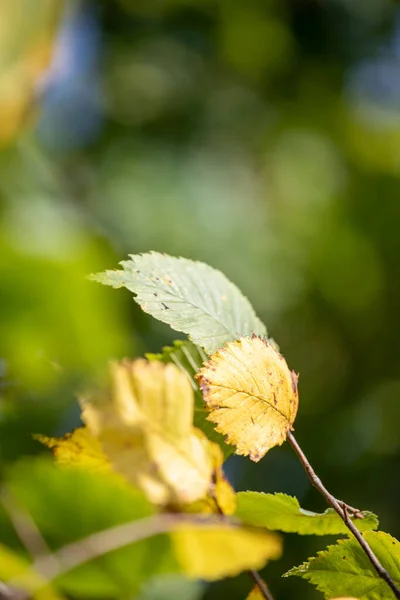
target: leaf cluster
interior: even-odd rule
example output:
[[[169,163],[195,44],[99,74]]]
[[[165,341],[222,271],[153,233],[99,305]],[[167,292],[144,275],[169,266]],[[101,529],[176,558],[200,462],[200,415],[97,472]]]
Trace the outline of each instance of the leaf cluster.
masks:
[[[44,459],[22,464],[10,472],[4,487],[14,502],[5,504],[0,516],[6,533],[1,551],[0,579],[38,598],[58,599],[65,596],[122,598],[138,594],[151,579],[179,576],[191,580],[209,581],[263,568],[268,561],[280,558],[284,539],[277,532],[311,535],[347,536],[284,575],[308,579],[327,599],[345,595],[364,600],[395,597],[385,581],[378,574],[339,514],[331,508],[320,514],[302,509],[297,499],[283,494],[266,494],[249,491],[236,493],[224,475],[223,462],[234,451],[257,462],[272,448],[283,443],[292,430],[298,409],[298,375],[289,368],[247,299],[223,274],[205,264],[152,252],[123,261],[121,270],[91,276],[95,281],[132,291],[142,310],[189,336],[156,354],[110,364],[108,386],[79,398],[84,426],[60,439],[37,436],[54,454],[56,465]],[[396,585],[400,585],[400,544],[388,534],[377,531],[379,521],[373,513],[356,511],[351,519]],[[28,546],[30,557],[22,549],[16,533],[15,505],[30,525],[31,537],[47,550],[38,557]],[[248,597],[252,599],[269,597],[259,581]]]

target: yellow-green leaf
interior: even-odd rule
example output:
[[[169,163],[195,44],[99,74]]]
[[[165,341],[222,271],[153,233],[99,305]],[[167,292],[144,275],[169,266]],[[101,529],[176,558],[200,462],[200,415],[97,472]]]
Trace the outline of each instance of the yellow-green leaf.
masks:
[[[261,569],[268,560],[274,560],[280,558],[282,551],[282,543],[280,537],[275,534],[254,528],[232,525],[227,523],[207,527],[201,526],[197,527],[185,525],[177,529],[170,534],[173,541],[177,558],[185,574],[191,577],[212,581],[223,577],[234,576],[245,570],[252,569]]]
[[[97,471],[109,471],[111,467],[110,462],[103,452],[99,441],[91,434],[87,428],[78,428],[60,438],[53,438],[38,434],[33,437],[52,450],[54,457],[59,464],[82,466],[82,467]]]
[[[54,587],[73,598],[111,599],[132,598],[136,596],[142,584],[151,577],[166,572],[178,572],[178,566],[174,557],[172,545],[166,533],[149,532],[151,537],[139,536],[116,545],[113,551],[103,550],[101,545],[85,547],[85,539],[89,536],[127,524],[140,529],[149,519],[157,518],[154,507],[148,502],[142,493],[127,485],[121,485],[120,479],[107,473],[90,471],[66,465],[60,468],[48,460],[41,458],[13,464],[6,475],[6,484],[22,511],[26,512],[31,517],[44,540],[55,554],[71,544],[82,544],[81,552],[72,552],[64,563],[62,558],[53,565],[44,557],[37,556],[36,564],[40,566],[40,572],[54,579]],[[26,567],[17,574],[19,584],[29,582],[32,574]],[[7,525],[6,515],[0,512],[0,530],[2,533]],[[86,552],[90,555],[94,548],[102,557],[85,558]],[[32,590],[42,586],[42,580],[32,582]],[[0,581],[2,577],[2,559],[0,555]]]
[[[193,428],[194,396],[190,381],[175,365],[156,361],[148,362],[142,358],[132,362],[126,361],[111,364],[111,392],[108,398],[97,401],[84,400],[82,417],[91,433],[99,439],[103,450],[115,470],[121,473],[132,483],[143,489],[151,501],[161,504],[184,504],[196,501],[207,494],[211,480],[213,468],[210,443],[201,432]]]
[[[297,377],[295,373],[289,370],[285,360],[273,345],[258,336],[241,338],[228,344],[213,355],[197,377],[206,403],[210,411],[208,419],[215,423],[217,431],[226,435],[226,442],[235,446],[237,454],[247,455],[254,461],[259,461],[269,449],[284,442],[288,431],[292,426],[296,416],[298,404]]]
[[[62,600],[64,597],[50,586],[43,577],[29,569],[29,562],[5,546],[0,543],[0,578],[1,582],[13,584],[13,581],[17,581],[23,575],[24,586],[18,586],[30,595],[34,600]],[[41,589],[31,596],[29,592],[33,593],[37,588]],[[0,597],[8,598],[5,594],[0,593]],[[14,596],[10,595],[10,599]]]

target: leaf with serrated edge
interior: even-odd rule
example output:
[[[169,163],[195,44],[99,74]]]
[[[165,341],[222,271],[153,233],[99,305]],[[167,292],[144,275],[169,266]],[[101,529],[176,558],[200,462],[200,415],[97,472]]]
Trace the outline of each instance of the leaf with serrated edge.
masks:
[[[301,565],[290,570],[283,576],[299,576],[310,581],[320,591],[328,598],[340,596],[353,595],[360,600],[380,600],[394,597],[390,589],[384,580],[379,577],[366,555],[355,539],[344,539],[326,549]],[[363,534],[371,549],[381,564],[386,569],[396,585],[400,588],[400,542],[387,533],[368,531]]]
[[[116,288],[124,287],[136,294],[135,301],[141,306],[142,310],[170,326],[175,330],[187,334],[194,343],[204,348],[207,353],[211,354],[226,343],[244,335],[266,335],[266,328],[256,315],[250,303],[234,284],[227,279],[221,272],[203,263],[182,258],[177,258],[155,252],[130,256],[130,260],[121,262],[122,270],[109,271],[91,276],[91,279]]]
[[[183,372],[188,376],[194,391],[195,397],[194,420],[194,426],[201,430],[206,435],[208,439],[218,444],[222,451],[225,459],[233,453],[234,449],[225,443],[223,435],[219,434],[215,429],[213,425],[207,418],[209,412],[205,404],[197,382],[195,376],[203,364],[207,360],[207,356],[202,349],[191,342],[187,340],[175,340],[172,347],[168,346],[163,348],[161,353],[153,354],[146,354],[146,358],[150,360],[159,360],[166,363],[173,363]]]
[[[226,442],[236,446],[236,454],[247,455],[255,462],[259,461],[269,449],[284,442],[288,431],[292,427],[297,411],[298,404],[297,377],[295,373],[290,371],[285,360],[274,346],[258,336],[252,335],[229,343],[213,355],[196,377],[210,412],[208,419],[216,424],[217,431],[226,435]]]
[[[236,515],[243,522],[250,525],[266,527],[271,530],[277,530],[305,535],[335,535],[348,533],[348,529],[342,520],[333,509],[329,508],[324,512],[320,514],[302,509],[297,499],[282,493],[270,494],[249,491],[238,493]],[[362,513],[364,518],[354,518],[353,522],[360,531],[377,529],[379,525],[378,518],[372,513],[366,511]]]
[[[104,402],[83,400],[82,418],[91,433],[98,439],[105,454],[109,459],[115,471],[124,475],[128,481],[140,487],[153,502],[161,504],[183,504],[196,501],[207,494],[211,480],[213,468],[209,440],[200,432],[193,428],[193,390],[187,377],[173,364],[138,359],[111,364],[112,391],[109,398]]]
[[[190,527],[185,525],[171,533],[178,561],[182,566],[184,573],[190,577],[199,578],[210,581],[229,576],[234,576],[245,570],[252,569],[261,569],[268,560],[274,560],[280,558],[282,551],[282,543],[279,536],[259,529],[226,524],[200,528]]]

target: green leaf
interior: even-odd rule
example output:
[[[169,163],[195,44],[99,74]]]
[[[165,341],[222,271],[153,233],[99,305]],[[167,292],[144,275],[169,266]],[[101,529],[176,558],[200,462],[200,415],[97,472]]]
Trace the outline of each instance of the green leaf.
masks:
[[[130,260],[121,262],[122,270],[109,271],[91,276],[91,279],[116,288],[125,287],[137,295],[135,299],[144,311],[175,329],[188,335],[191,340],[211,354],[228,342],[253,333],[266,337],[266,328],[256,315],[252,307],[236,286],[219,271],[203,263],[152,252],[146,254],[130,256]]]
[[[150,360],[159,360],[167,363],[172,362],[182,371],[188,376],[194,390],[195,396],[194,426],[200,429],[210,440],[219,444],[223,453],[225,459],[234,452],[234,448],[225,443],[224,436],[217,432],[214,427],[214,424],[207,420],[209,412],[204,402],[203,397],[197,382],[194,377],[201,367],[203,363],[207,360],[207,356],[201,348],[189,341],[178,340],[173,342],[173,347],[164,347],[161,353],[155,354],[146,354],[146,358]]]
[[[13,466],[6,485],[17,501],[33,520],[52,551],[56,551],[67,544],[74,543],[94,533],[122,524],[152,516],[155,511],[141,493],[107,474],[95,473],[82,468],[61,468],[46,460],[41,459],[21,463]],[[82,565],[57,578],[54,582],[60,590],[75,597],[102,598],[130,597],[138,592],[143,582],[156,574],[178,570],[171,543],[167,534],[152,537],[120,548]],[[0,521],[0,533],[3,526]]]
[[[238,492],[237,497],[237,509],[236,514],[244,523],[259,526],[266,527],[271,530],[277,530],[305,535],[330,535],[345,534],[349,531],[342,520],[333,509],[329,508],[323,513],[316,513],[302,509],[299,504],[298,499],[281,493],[269,494],[251,492]],[[363,519],[353,519],[354,523],[360,531],[365,531],[378,528],[379,524],[377,516],[370,512],[365,511]]]
[[[244,570],[263,567],[267,561],[280,558],[282,543],[279,536],[264,529],[251,527],[214,515],[204,516],[156,513],[141,493],[109,474],[89,471],[80,467],[59,467],[46,460],[36,459],[14,465],[7,478],[6,485],[20,511],[29,515],[54,556],[52,561],[47,557],[39,558],[32,564],[43,578],[38,580],[30,569],[26,559],[17,574],[19,582],[23,581],[34,592],[50,579],[54,587],[74,597],[85,598],[126,598],[136,596],[148,581],[167,574],[180,574],[193,579],[213,580],[239,573]],[[0,535],[2,534],[5,515],[0,514]]]
[[[386,583],[379,577],[366,555],[355,539],[342,539],[335,545],[329,546],[325,551],[319,552],[317,556],[287,572],[284,576],[298,576],[310,581],[320,591],[328,598],[343,596],[353,596],[363,600],[388,600],[395,597]],[[375,555],[392,578],[396,585],[400,588],[400,542],[387,533],[370,531],[363,534]]]

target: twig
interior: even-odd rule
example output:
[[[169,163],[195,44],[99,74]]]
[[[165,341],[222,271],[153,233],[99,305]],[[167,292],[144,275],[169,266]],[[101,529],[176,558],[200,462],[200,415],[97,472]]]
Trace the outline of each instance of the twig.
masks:
[[[254,570],[250,570],[246,573],[248,573],[254,581],[258,587],[263,597],[267,600],[274,600],[274,599],[267,585],[258,572],[258,571]]]
[[[343,502],[336,499],[325,487],[315,472],[291,431],[287,433],[287,439],[296,453],[312,484],[325,498],[328,504],[337,512],[356,539],[365,553],[379,576],[386,582],[393,592],[396,598],[400,600],[400,590],[396,585],[389,574],[379,561],[375,555],[367,542],[350,518],[349,512],[356,516],[360,513],[357,509],[353,509]]]
[[[37,527],[29,513],[21,507],[17,500],[11,492],[4,487],[0,493],[0,499],[17,534],[23,544],[33,559],[43,556],[51,556],[51,552]]]
[[[31,566],[24,574],[12,581],[9,585],[23,586],[25,581],[30,581],[29,591],[31,595],[57,577],[81,565],[110,552],[159,534],[166,533],[181,525],[200,525],[206,528],[218,525],[239,526],[241,522],[233,517],[226,517],[222,520],[219,516],[172,514],[164,513],[116,526],[88,536],[83,539],[64,546],[50,556],[43,556],[35,560]],[[34,584],[30,578],[32,574],[39,575],[46,581],[36,580]]]
[[[33,560],[41,558],[51,562],[52,560],[56,561],[35,523],[30,515],[19,503],[17,499],[5,486],[0,490],[0,500],[20,540],[30,555]],[[31,594],[24,590],[7,588],[4,584],[0,584],[0,600],[29,600]],[[50,583],[42,581],[43,585]]]
[[[268,587],[264,581],[256,570],[248,570],[247,573],[253,580],[258,587],[262,596],[263,596],[265,600],[275,600],[270,592]],[[217,497],[215,493],[215,486],[211,486],[210,493],[211,496],[214,501],[219,515],[226,517],[220,505]]]

